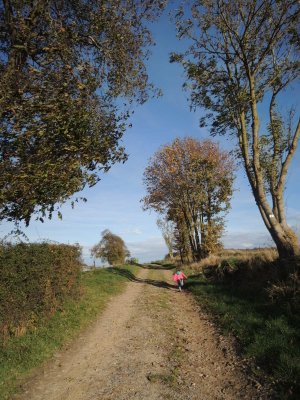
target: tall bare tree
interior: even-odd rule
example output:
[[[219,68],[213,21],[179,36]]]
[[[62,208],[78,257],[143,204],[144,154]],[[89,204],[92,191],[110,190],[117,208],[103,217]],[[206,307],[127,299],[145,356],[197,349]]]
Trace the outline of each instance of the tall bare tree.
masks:
[[[299,21],[300,5],[298,0],[238,0],[234,1],[218,0],[197,0],[191,2],[191,9],[183,8],[177,13],[176,18],[179,37],[191,39],[191,45],[184,54],[173,54],[170,60],[182,63],[188,80],[185,85],[191,92],[191,102],[194,107],[201,107],[208,110],[208,114],[201,120],[201,124],[210,123],[212,134],[231,135],[236,136],[239,148],[239,156],[242,161],[257,205],[263,220],[276,245],[281,257],[292,256],[300,253],[299,241],[287,222],[283,197],[288,169],[295,153],[300,132],[300,121],[294,108],[287,110],[287,120],[279,111],[280,97],[287,88],[299,78],[300,67],[299,56]]]

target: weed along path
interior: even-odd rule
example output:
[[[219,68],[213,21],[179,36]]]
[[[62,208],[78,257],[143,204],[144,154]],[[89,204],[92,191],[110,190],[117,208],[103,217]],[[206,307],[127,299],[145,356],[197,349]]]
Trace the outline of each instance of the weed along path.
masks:
[[[137,279],[127,271],[122,269],[114,273],[127,274],[129,280],[125,292],[112,300],[104,312],[95,323],[91,326],[67,349],[60,353],[29,381],[23,385],[22,392],[15,399],[22,400],[126,400],[137,399],[142,400],[177,399],[188,400],[267,399],[268,397],[248,379],[241,366],[235,358],[232,350],[223,338],[219,336],[210,322],[199,310],[189,293],[181,293],[176,290],[171,282],[172,271],[157,269],[153,265],[141,268]]]

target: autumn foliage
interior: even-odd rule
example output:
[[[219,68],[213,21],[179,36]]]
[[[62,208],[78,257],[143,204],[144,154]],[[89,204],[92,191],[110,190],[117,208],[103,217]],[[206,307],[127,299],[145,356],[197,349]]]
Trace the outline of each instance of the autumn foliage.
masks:
[[[100,258],[102,261],[107,262],[111,265],[124,264],[126,258],[130,256],[130,253],[125,244],[122,238],[114,234],[107,229],[102,232],[102,237],[99,243],[94,246],[91,250],[91,255],[96,258]]]
[[[224,227],[224,217],[230,205],[229,201],[232,194],[233,172],[233,161],[227,152],[221,151],[218,145],[210,140],[199,141],[192,138],[184,139],[176,139],[169,145],[165,145],[154,155],[144,173],[144,181],[148,195],[143,200],[145,209],[153,209],[175,223],[175,247],[180,253],[182,259],[197,260],[204,257],[221,246],[220,240]]]

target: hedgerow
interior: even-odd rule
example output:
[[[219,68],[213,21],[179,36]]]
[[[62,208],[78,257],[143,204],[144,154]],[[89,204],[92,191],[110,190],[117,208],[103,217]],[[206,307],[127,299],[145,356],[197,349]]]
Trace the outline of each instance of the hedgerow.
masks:
[[[29,329],[35,329],[37,322],[44,318],[49,318],[60,306],[66,298],[78,296],[80,289],[79,281],[81,267],[79,246],[46,243],[34,244],[8,244],[0,246],[0,343],[4,344],[7,339],[12,336],[21,336]]]

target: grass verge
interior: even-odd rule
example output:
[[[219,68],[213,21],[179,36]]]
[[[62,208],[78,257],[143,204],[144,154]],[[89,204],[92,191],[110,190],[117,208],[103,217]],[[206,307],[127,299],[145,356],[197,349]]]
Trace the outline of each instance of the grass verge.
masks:
[[[262,370],[268,373],[271,381],[275,383],[278,393],[278,399],[300,399],[300,314],[291,313],[277,305],[271,304],[264,291],[259,292],[248,289],[234,285],[230,282],[209,282],[202,274],[190,278],[186,286],[195,296],[201,305],[216,316],[217,321],[224,333],[233,333],[241,345],[241,350],[244,356],[254,358],[259,368],[254,371],[258,376]]]
[[[36,329],[28,332],[24,336],[11,338],[0,350],[0,400],[8,400],[13,394],[17,392],[23,379],[29,376],[32,371],[52,356],[55,352],[76,337],[76,335],[101,313],[112,296],[119,294],[123,290],[128,279],[124,276],[117,274],[111,273],[110,269],[101,269],[82,273],[82,296],[76,301],[74,300],[65,302],[61,308],[47,321],[40,321]],[[135,273],[139,267],[131,266],[125,266],[130,272]]]

